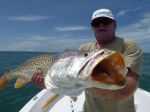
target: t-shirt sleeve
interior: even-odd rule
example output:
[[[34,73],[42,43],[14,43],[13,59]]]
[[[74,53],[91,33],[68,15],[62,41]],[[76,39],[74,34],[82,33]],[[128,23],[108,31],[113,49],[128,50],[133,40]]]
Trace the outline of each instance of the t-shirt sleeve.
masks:
[[[85,46],[86,45],[81,45],[79,48],[79,50],[83,51]]]
[[[79,50],[84,51],[90,51],[91,49],[91,45],[93,44],[89,43],[88,43],[81,45],[79,48]]]
[[[125,64],[127,68],[128,66],[131,70],[139,75],[140,75],[140,73],[142,65],[142,60],[143,58],[142,51],[138,45],[133,41],[129,40],[125,40],[124,49],[123,56],[124,54]]]

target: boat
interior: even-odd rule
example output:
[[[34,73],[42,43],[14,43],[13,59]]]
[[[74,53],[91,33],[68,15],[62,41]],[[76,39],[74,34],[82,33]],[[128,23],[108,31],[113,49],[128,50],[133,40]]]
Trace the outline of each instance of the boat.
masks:
[[[58,96],[53,93],[52,92],[47,90],[48,89],[43,89],[28,102],[25,105],[19,112],[81,112],[82,110],[85,99],[84,92],[80,95],[78,97],[76,101],[72,98],[68,96]],[[147,91],[140,88],[138,88],[135,93],[134,96],[135,96],[135,100],[136,112],[149,112],[150,108],[150,93]]]

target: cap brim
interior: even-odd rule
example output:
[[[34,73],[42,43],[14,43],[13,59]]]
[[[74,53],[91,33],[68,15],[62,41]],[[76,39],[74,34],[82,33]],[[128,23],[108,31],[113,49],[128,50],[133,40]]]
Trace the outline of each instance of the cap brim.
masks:
[[[115,20],[115,18],[110,16],[104,15],[99,15],[99,16],[92,18],[92,21],[98,18],[100,18],[104,17],[109,18]]]

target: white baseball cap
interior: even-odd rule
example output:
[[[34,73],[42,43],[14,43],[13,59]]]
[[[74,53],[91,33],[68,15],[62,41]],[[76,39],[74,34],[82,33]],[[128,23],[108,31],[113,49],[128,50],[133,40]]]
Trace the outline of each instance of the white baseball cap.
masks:
[[[106,9],[101,9],[94,11],[92,16],[92,20],[93,20],[100,17],[108,17],[106,18],[114,19],[115,20],[114,16],[111,11],[112,10]]]

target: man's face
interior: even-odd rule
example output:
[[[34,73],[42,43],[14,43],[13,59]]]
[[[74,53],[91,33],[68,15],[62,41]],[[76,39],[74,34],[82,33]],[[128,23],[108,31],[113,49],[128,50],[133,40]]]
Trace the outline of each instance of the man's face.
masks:
[[[107,43],[107,41],[113,40],[111,39],[115,37],[115,32],[116,26],[114,20],[110,19],[106,17],[101,17],[99,18],[98,18],[92,21],[91,26],[92,24],[93,31],[95,34],[95,36],[98,42],[103,43]]]

